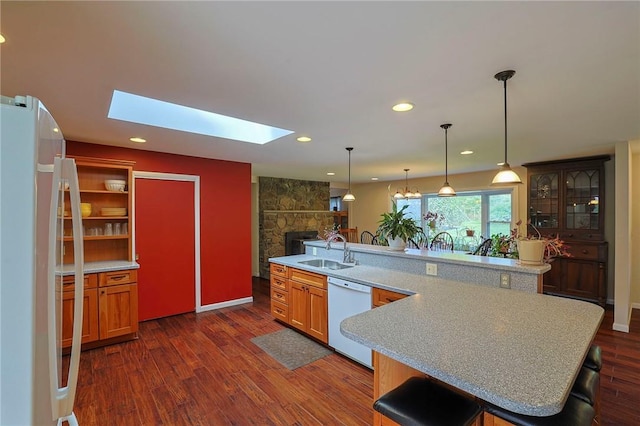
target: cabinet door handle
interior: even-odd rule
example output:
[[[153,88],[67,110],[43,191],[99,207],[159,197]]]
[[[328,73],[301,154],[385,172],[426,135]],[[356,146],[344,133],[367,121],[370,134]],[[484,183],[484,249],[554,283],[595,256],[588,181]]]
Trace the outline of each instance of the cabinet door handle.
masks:
[[[101,295],[105,295],[106,291],[105,293],[105,290],[102,290],[101,293]]]
[[[111,276],[110,275],[109,280],[118,281],[126,278],[128,276],[125,274],[121,274],[123,275],[119,275]]]
[[[394,301],[394,299],[387,297],[385,298],[388,303],[389,301],[389,303]]]

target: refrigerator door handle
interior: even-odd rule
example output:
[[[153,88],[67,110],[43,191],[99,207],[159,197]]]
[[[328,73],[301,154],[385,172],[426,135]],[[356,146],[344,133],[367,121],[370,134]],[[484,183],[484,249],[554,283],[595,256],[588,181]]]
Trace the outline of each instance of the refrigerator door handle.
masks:
[[[49,326],[49,365],[53,420],[75,419],[73,412],[79,366],[82,334],[84,287],[84,276],[83,235],[80,202],[79,186],[75,160],[55,158],[54,162],[52,196],[50,215],[50,232],[48,306]],[[58,351],[58,332],[56,328],[56,268],[63,265],[56,265],[56,254],[55,245],[58,238],[63,238],[63,235],[57,236],[56,224],[59,198],[58,193],[62,180],[62,175],[69,183],[70,203],[73,233],[75,286],[74,291],[74,313],[72,343],[67,381],[65,387],[58,387],[59,362]]]

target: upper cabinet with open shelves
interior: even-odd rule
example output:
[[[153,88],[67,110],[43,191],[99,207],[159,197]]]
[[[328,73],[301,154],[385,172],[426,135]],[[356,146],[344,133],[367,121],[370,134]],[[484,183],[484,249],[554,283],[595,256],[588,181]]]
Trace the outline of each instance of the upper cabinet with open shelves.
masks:
[[[131,236],[131,217],[132,195],[130,190],[132,181],[133,162],[120,160],[111,160],[82,157],[74,157],[76,161],[81,201],[85,207],[83,215],[83,225],[84,255],[85,262],[122,260],[127,261],[132,261]],[[69,219],[65,224],[65,237],[64,264],[73,263],[73,252],[71,223]],[[119,190],[109,190],[104,183],[109,180],[125,181],[124,189]]]

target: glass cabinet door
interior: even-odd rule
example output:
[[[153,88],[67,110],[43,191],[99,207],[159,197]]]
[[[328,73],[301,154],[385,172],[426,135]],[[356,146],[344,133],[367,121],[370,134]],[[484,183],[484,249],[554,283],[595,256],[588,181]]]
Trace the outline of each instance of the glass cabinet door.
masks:
[[[531,176],[529,192],[529,218],[532,224],[541,229],[551,229],[558,228],[559,210],[559,198],[558,186],[559,174],[554,172],[535,174]]]
[[[599,170],[575,170],[566,173],[566,205],[565,228],[570,229],[574,229],[595,230],[599,229],[599,191],[600,181]]]

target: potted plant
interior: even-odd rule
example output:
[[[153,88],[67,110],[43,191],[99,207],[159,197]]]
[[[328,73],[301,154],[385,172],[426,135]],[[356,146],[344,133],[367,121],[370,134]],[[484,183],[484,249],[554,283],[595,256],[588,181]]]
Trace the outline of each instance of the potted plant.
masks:
[[[414,220],[409,217],[405,216],[405,211],[408,207],[408,205],[403,206],[399,211],[397,205],[394,201],[391,213],[383,213],[377,231],[380,236],[388,242],[391,250],[405,250],[407,239],[414,237],[423,230],[416,224]]]
[[[530,265],[539,265],[545,263],[549,263],[557,257],[571,257],[571,254],[567,251],[567,247],[564,243],[558,236],[552,237],[543,237],[539,230],[529,220],[527,223],[527,228],[530,227],[535,231],[534,235],[528,234],[525,236],[521,236],[518,231],[522,221],[516,223],[517,227],[511,231],[512,239],[517,243],[517,256],[521,264]]]

